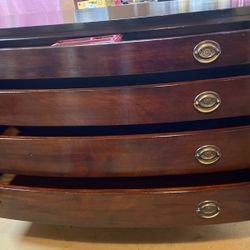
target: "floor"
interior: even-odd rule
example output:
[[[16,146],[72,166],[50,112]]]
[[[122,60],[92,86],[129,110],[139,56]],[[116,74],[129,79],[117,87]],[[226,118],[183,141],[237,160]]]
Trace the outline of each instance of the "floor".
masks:
[[[81,250],[120,250],[124,249],[129,250],[169,250],[185,250],[189,249],[196,250],[206,250],[210,249],[229,250],[250,250],[250,222],[236,223],[220,225],[179,228],[157,229],[91,229],[61,226],[33,224],[28,222],[17,221],[4,219],[0,219],[0,230],[1,250],[58,250],[56,249],[65,250],[72,249]]]

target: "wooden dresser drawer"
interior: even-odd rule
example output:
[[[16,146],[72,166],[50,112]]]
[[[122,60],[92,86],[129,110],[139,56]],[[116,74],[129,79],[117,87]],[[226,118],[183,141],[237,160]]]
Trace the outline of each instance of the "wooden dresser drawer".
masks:
[[[243,76],[186,82],[146,85],[98,88],[65,89],[23,90],[0,90],[0,124],[5,125],[61,126],[67,126],[82,125],[86,126],[99,125],[120,125],[143,124],[162,123],[184,121],[198,120],[231,117],[246,116],[250,115],[250,107],[249,103],[250,95],[250,75]]]
[[[197,173],[217,172],[249,168],[250,166],[250,126],[241,126],[232,128],[170,133],[113,136],[67,137],[0,136],[0,172],[30,175],[55,176],[82,177],[101,177],[167,175]]]
[[[145,7],[151,9],[152,4],[124,6],[127,18],[123,18],[117,13],[117,7],[108,7],[112,15],[93,21],[83,18],[85,10],[71,11],[75,18],[72,24],[62,18],[52,25],[55,20],[43,20],[32,22],[30,13],[20,15],[4,16],[0,14],[4,26],[10,28],[0,28],[0,217],[36,222],[89,227],[142,228],[193,225],[203,225],[250,220],[250,3],[232,4],[222,4],[217,0],[208,0],[198,5],[195,0],[188,1],[176,8],[176,2],[154,3],[154,11],[144,11]],[[53,15],[53,10],[49,8],[44,11],[44,17]],[[28,18],[30,23],[18,22]],[[57,10],[55,14],[64,14]]]
[[[60,78],[95,77],[133,75],[155,73],[180,71],[246,64],[250,63],[250,32],[247,28],[246,30],[232,31],[176,37],[133,41],[128,41],[112,44],[77,46],[67,46],[62,48],[48,47],[34,47],[18,48],[0,49],[0,79],[17,79]]]
[[[132,180],[102,180],[76,179],[72,180],[59,178],[55,179],[28,177],[20,177],[10,183],[0,185],[0,216],[7,218],[33,221],[43,223],[65,224],[89,227],[161,227],[177,225],[187,225],[210,224],[250,220],[250,192],[249,173],[241,173],[241,175],[235,174],[222,174],[215,176],[191,176],[151,180],[144,181]]]

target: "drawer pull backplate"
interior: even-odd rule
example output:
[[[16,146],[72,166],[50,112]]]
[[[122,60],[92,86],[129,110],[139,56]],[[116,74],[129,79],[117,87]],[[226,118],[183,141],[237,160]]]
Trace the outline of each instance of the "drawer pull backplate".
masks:
[[[213,145],[204,145],[196,150],[195,155],[195,156],[199,163],[206,165],[208,165],[212,164],[216,162],[220,159],[221,155],[220,149],[217,146]]]
[[[220,46],[217,42],[210,40],[206,40],[199,43],[194,47],[193,54],[194,58],[199,62],[203,64],[211,63],[215,61],[220,55],[221,54],[221,50]]]
[[[213,91],[206,91],[199,94],[195,97],[194,104],[195,109],[202,113],[209,113],[215,111],[219,107],[221,103],[221,99],[218,93],[217,93]]]
[[[219,215],[219,214],[221,210],[219,205],[218,202],[214,201],[206,200],[208,201],[204,201],[198,204],[198,206],[196,210],[197,214],[202,218],[209,219],[214,218]]]

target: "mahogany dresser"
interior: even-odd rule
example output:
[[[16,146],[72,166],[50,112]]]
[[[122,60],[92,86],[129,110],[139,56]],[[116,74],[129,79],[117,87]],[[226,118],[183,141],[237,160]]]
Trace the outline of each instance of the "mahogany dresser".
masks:
[[[184,9],[180,7],[183,1],[172,1],[116,7],[121,18],[83,23],[80,19],[74,23],[0,29],[0,173],[0,217],[47,223],[64,224],[90,227],[158,227],[236,222],[250,219],[250,17],[250,1],[229,1],[227,6],[221,7],[218,0],[202,1],[196,7],[195,2],[186,0]],[[152,17],[148,14],[122,18],[123,7],[133,11],[136,6],[145,10],[153,5],[160,7]],[[123,39],[119,41],[77,44],[78,38],[97,39],[117,34]],[[60,40],[67,40],[60,46],[55,46]],[[78,16],[85,12],[78,10]]]

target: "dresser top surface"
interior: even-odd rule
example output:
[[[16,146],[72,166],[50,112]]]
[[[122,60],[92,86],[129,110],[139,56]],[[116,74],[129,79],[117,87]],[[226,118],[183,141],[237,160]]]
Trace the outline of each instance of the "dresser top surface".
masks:
[[[94,8],[77,9],[77,5],[74,5],[73,1],[68,1],[68,2],[60,0],[44,0],[46,1],[36,0],[13,0],[9,1],[3,0],[0,3],[0,29],[23,27],[28,27],[67,24],[88,23],[118,20],[133,20],[139,18],[144,18],[158,16],[169,16],[178,14],[180,15],[190,13],[205,12],[218,11],[227,10],[232,15],[239,15],[240,12],[246,12],[246,7],[249,14],[250,0],[198,0],[173,0],[157,2],[145,2],[141,3],[116,6],[110,6]]]

